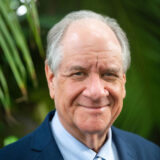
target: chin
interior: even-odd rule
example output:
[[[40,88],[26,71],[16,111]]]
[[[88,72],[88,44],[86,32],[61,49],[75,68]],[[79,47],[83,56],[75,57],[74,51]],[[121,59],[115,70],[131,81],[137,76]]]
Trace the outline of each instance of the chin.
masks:
[[[81,125],[80,124],[78,128],[82,131],[80,132],[91,134],[102,133],[106,131],[107,131],[110,126],[106,125],[109,123],[102,122],[104,123],[100,122],[94,121],[93,122],[87,123]]]

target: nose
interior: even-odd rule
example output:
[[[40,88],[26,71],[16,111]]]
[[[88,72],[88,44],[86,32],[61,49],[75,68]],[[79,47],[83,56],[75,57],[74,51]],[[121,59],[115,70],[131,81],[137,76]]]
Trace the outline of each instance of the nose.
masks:
[[[98,101],[103,98],[108,96],[109,94],[108,90],[106,89],[104,84],[102,80],[100,79],[99,75],[95,75],[97,76],[92,76],[92,77],[88,79],[85,90],[84,89],[83,94],[84,96],[89,98],[93,100],[94,101]]]

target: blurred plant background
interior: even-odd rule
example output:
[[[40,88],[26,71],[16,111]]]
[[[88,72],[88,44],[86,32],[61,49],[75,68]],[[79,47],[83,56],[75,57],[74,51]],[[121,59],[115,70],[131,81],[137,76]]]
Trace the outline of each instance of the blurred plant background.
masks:
[[[117,127],[136,133],[160,145],[160,92],[160,30],[160,0],[145,0],[145,2],[141,0],[130,1],[128,0],[92,0],[94,1],[86,0],[67,0],[36,0],[0,0],[0,147],[14,141],[30,132],[40,124],[48,112],[54,108],[54,103],[50,100],[44,72],[44,64],[46,44],[46,36],[49,29],[65,15],[71,11],[85,9],[94,11],[115,18],[126,32],[130,43],[132,58],[132,64],[127,74],[127,83],[126,85],[127,95],[124,101],[123,111],[115,123]]]

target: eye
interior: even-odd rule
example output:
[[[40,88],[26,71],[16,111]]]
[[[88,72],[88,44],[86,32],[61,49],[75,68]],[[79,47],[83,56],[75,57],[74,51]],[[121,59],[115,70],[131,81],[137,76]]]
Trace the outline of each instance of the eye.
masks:
[[[76,72],[72,74],[76,76],[81,76],[85,74],[82,72]]]
[[[71,76],[75,78],[82,78],[86,76],[86,73],[81,71],[76,72],[72,73],[72,75]]]
[[[108,72],[103,74],[102,73],[102,78],[107,81],[116,81],[114,80],[118,79],[119,75],[118,77],[118,74],[112,72]]]
[[[74,80],[79,80],[77,81],[81,80],[84,80],[86,76],[86,73],[85,72],[77,71],[79,72],[72,73],[71,76]]]
[[[110,72],[102,74],[102,77],[111,77],[112,76],[117,77],[117,75],[113,73]]]

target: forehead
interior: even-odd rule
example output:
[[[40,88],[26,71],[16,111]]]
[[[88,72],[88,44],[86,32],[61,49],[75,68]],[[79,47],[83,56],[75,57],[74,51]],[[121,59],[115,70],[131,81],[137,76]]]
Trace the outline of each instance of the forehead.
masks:
[[[115,34],[108,25],[98,20],[89,18],[91,19],[84,19],[78,20],[70,24],[70,25],[64,35],[62,40],[61,44],[64,48],[64,50],[70,49],[69,50],[89,47],[100,47],[96,49],[104,48],[111,50],[115,48],[122,50],[119,42]],[[97,44],[98,42],[98,45],[94,45]],[[95,49],[97,48],[93,48]]]
[[[122,63],[121,58],[119,54],[114,54],[107,52],[109,53],[102,53],[104,52],[99,53],[91,52],[93,53],[76,54],[72,54],[72,56],[66,56],[65,59],[64,57],[60,66],[60,71],[69,72],[67,71],[81,70],[83,68],[84,70],[101,71],[108,69],[110,69],[122,71]]]
[[[116,36],[109,26],[102,22],[94,19],[84,19],[73,22],[70,26],[69,26],[65,34],[61,43],[64,61],[61,62],[66,63],[71,60],[71,63],[75,63],[73,61],[77,62],[79,61],[83,61],[84,63],[88,63],[92,61],[100,60],[107,61],[111,61],[117,63],[116,61],[120,61],[118,60],[121,59],[121,47],[119,42]]]

